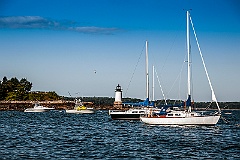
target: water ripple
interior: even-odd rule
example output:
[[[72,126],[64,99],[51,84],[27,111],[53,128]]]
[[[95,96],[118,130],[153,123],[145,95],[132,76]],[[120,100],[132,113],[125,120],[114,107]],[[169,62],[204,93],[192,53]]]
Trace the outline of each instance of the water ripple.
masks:
[[[228,119],[231,123],[226,124],[221,120],[217,125],[212,127],[200,126],[165,126],[147,125],[137,121],[121,121],[111,120],[106,111],[99,111],[94,115],[83,115],[67,114],[63,112],[53,111],[46,113],[28,113],[12,111],[4,111],[0,113],[0,151],[1,159],[122,159],[206,159],[239,159],[240,151],[239,124],[240,111],[234,111],[232,115],[228,115]]]

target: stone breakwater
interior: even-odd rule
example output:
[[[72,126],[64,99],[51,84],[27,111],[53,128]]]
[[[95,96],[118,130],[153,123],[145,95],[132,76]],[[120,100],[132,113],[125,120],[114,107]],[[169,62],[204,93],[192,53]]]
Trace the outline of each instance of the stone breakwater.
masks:
[[[75,105],[74,101],[69,101],[59,100],[57,101],[0,101],[0,111],[14,110],[17,111],[23,111],[27,108],[33,108],[35,103],[38,103],[46,107],[53,107],[57,110],[73,109]],[[98,110],[103,110],[116,109],[112,106],[106,106],[100,105],[102,106],[96,105],[95,105],[91,102],[83,102],[84,105],[88,107],[92,107]]]

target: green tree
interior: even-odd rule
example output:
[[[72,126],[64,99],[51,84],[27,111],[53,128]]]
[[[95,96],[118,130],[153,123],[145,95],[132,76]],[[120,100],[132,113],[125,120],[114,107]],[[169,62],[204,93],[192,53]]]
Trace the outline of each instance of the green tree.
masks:
[[[45,100],[56,100],[60,99],[59,94],[58,96],[56,92],[47,92],[47,94],[45,96]]]
[[[3,77],[3,79],[4,80],[0,81],[0,100],[16,100],[20,101],[25,100],[43,101],[46,100],[59,100],[61,97],[55,92],[54,91],[50,92],[30,92],[32,87],[32,83],[27,80],[26,78],[22,78],[20,81],[15,77],[8,80],[7,77]]]
[[[0,92],[0,100],[5,100],[6,96],[7,98],[8,87],[7,83],[8,81],[6,76],[4,77],[3,78],[3,79],[1,83]]]
[[[28,100],[29,98],[29,92],[30,92],[32,87],[32,83],[28,81],[27,80],[26,78],[22,78],[19,83],[18,88],[19,89],[17,89],[20,96],[19,98],[22,100]]]
[[[29,100],[36,101],[40,101],[49,100],[47,101],[55,100],[59,100],[61,98],[57,93],[52,91],[53,92],[41,92],[37,91],[39,92],[30,92],[29,95]]]
[[[28,81],[27,80],[26,78],[22,78],[20,81],[15,77],[8,80],[5,76],[0,84],[0,100],[28,100],[29,92],[30,91],[32,87],[32,83]]]
[[[20,83],[20,84],[23,88],[24,91],[27,92],[31,91],[32,85],[32,83],[28,81],[27,80],[26,78],[22,78],[19,83]]]

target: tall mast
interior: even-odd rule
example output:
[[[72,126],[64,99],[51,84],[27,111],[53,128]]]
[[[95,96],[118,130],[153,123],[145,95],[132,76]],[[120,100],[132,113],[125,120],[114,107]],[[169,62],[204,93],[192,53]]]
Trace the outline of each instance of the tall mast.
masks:
[[[191,95],[191,65],[190,58],[191,60],[190,55],[190,43],[189,28],[189,11],[187,11],[187,32],[186,30],[187,34],[187,47],[188,61],[187,59],[188,65],[188,101]]]
[[[148,41],[146,41],[146,96],[149,100],[149,76],[148,63]]]
[[[155,96],[154,93],[155,95],[154,91],[155,93],[154,89],[155,85],[153,84],[155,83],[154,80],[154,74],[155,70],[153,65],[153,71],[152,75],[153,73],[152,82],[152,101],[156,100],[155,99]]]

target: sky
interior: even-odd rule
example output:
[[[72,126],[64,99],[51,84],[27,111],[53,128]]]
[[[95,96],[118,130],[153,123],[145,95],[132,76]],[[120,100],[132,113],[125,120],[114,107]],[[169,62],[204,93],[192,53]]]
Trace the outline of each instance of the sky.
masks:
[[[191,9],[190,13],[198,38],[212,84],[218,101],[240,101],[240,23],[240,1],[235,0],[127,0],[22,0],[0,0],[0,80],[5,76],[9,79],[13,77],[25,78],[33,84],[32,91],[53,91],[62,96],[70,96],[97,97],[114,97],[116,87],[119,83],[123,90],[123,97],[146,99],[145,52],[145,41],[148,41],[150,88],[150,99],[153,99],[153,87],[152,65],[156,69],[154,80],[154,99],[163,99],[160,84],[167,99],[186,99],[187,95],[186,56],[186,10]],[[192,96],[195,101],[211,101],[211,92],[204,71],[192,30],[190,34],[192,61]]]

